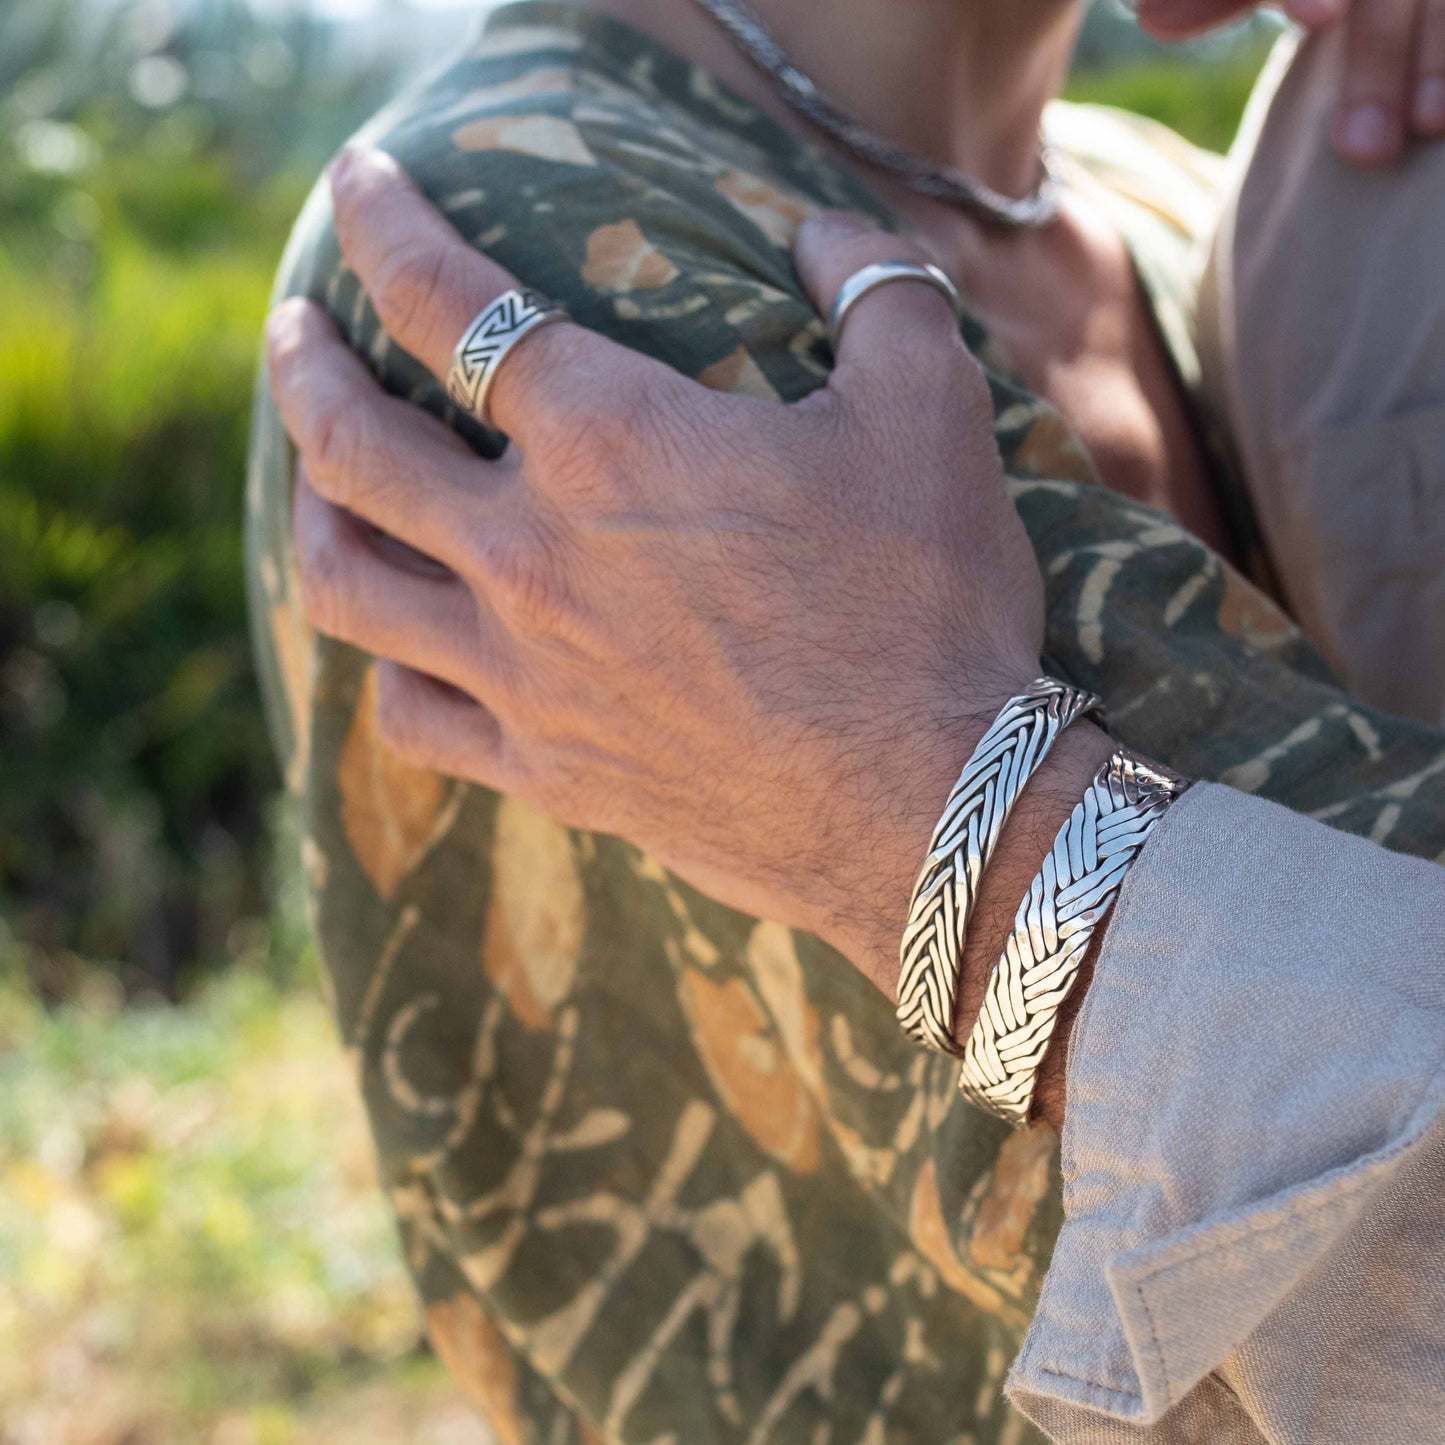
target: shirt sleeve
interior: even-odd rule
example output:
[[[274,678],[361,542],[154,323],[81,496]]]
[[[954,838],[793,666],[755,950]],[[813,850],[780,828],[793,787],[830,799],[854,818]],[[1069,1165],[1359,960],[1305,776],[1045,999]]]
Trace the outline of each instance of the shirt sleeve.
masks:
[[[1440,1438],[1445,1399],[1445,871],[1216,784],[1198,784],[1169,810],[1124,886],[1071,1041],[1062,1158],[1065,1218],[1035,1318],[1008,1382],[1012,1401],[1061,1445],[1342,1441],[1421,1442]]]

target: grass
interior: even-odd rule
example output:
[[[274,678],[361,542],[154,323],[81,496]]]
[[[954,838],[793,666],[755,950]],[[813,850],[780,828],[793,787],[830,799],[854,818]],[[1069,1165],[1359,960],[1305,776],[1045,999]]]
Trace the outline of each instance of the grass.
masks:
[[[196,1441],[290,1445],[356,1438],[480,1445],[487,1439],[432,1359],[419,1350],[417,1307],[397,1257],[390,1214],[375,1186],[370,1145],[350,1071],[309,970],[278,977],[259,934],[229,969],[206,982],[184,1006],[125,1006],[114,975],[92,969],[65,1004],[48,1010],[10,972],[0,987],[0,1422],[0,1442],[44,1441],[46,1445],[167,1445]]]

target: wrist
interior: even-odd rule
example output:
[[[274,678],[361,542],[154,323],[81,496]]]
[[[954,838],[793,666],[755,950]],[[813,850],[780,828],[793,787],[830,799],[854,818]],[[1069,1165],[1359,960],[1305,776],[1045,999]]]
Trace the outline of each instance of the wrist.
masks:
[[[866,833],[867,847],[856,850],[855,886],[847,891],[848,907],[834,910],[822,932],[892,1000],[897,994],[900,944],[913,884],[929,840],[958,773],[1008,697],[1027,688],[1028,679],[1001,694],[988,712],[933,727],[901,749],[911,773],[894,788]],[[967,1036],[1018,909],[1057,834],[1114,747],[1102,729],[1082,719],[1064,731],[1015,804],[981,882],[963,954],[953,1034],[961,1043]],[[1072,1017],[1088,980],[1083,976],[1061,1015],[1055,1043],[1040,1071],[1038,1100],[1040,1115],[1056,1123],[1061,1115],[1064,1044]]]
[[[988,982],[1014,924],[1016,915],[1057,836],[1117,746],[1103,728],[1084,719],[1065,731],[1011,812],[993,859],[980,884],[978,898],[963,952],[954,1035],[963,1044],[979,1011]],[[1061,1127],[1064,1107],[1064,1077],[1069,1034],[1088,986],[1094,961],[1107,928],[1107,917],[1095,927],[1093,940],[1071,993],[1061,1007],[1052,1043],[1039,1067],[1035,1098],[1035,1116],[1057,1128]]]
[[[900,968],[899,950],[913,890],[929,841],[961,770],[1009,698],[1025,690],[1038,670],[1015,669],[1016,677],[998,683],[977,699],[979,709],[959,713],[920,707],[909,712],[906,727],[872,750],[868,776],[849,807],[853,820],[840,831],[852,841],[833,851],[837,868],[830,868],[823,896],[814,895],[820,911],[813,928],[858,967],[890,1000],[895,999]]]

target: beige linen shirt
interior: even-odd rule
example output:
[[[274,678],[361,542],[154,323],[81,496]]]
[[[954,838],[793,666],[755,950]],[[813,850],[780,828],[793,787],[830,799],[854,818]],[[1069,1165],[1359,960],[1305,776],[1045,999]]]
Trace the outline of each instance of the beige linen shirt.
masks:
[[[1008,1381],[1012,1400],[1062,1445],[1347,1445],[1428,1445],[1445,1437],[1445,867],[1400,855],[1228,788],[1198,783],[1167,815],[1129,875],[1072,1038],[1062,1159],[1065,1219],[1030,1331]]]
[[[1370,172],[1341,163],[1329,143],[1329,117],[1340,87],[1342,30],[1279,49],[1256,93],[1231,159],[1234,176],[1205,272],[1199,311],[1199,342],[1206,392],[1235,437],[1254,506],[1291,611],[1355,695],[1383,709],[1437,723],[1445,720],[1445,144],[1419,145],[1400,168]]]
[[[1200,784],[1174,806],[1128,877],[1071,1044],[1063,1154],[1065,1223],[1008,1390],[1015,1404],[1063,1445],[1346,1445],[1429,1445],[1445,1438],[1445,871],[1229,789]],[[1357,694],[1395,711],[1445,721],[1445,145],[1421,149],[1402,170],[1373,174],[1346,169],[1329,150],[1327,116],[1338,90],[1340,37],[1283,47],[1257,96],[1234,158],[1234,189],[1204,275],[1200,336],[1207,386],[1231,423],[1272,558],[1291,608]]]

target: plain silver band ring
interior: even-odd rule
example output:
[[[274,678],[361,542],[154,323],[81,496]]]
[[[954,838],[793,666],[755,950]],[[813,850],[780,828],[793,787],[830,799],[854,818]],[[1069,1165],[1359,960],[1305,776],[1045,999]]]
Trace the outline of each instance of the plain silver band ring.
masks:
[[[844,323],[849,312],[864,295],[879,286],[902,280],[920,281],[939,291],[948,298],[956,317],[962,317],[961,299],[955,285],[942,269],[935,265],[905,260],[890,260],[865,265],[844,280],[837,293],[828,318],[829,339],[836,354]]]
[[[528,334],[554,322],[569,319],[564,308],[541,293],[530,290],[509,289],[486,306],[467,327],[453,353],[446,380],[446,393],[453,404],[487,426],[492,426],[488,409],[488,395],[504,358]]]

